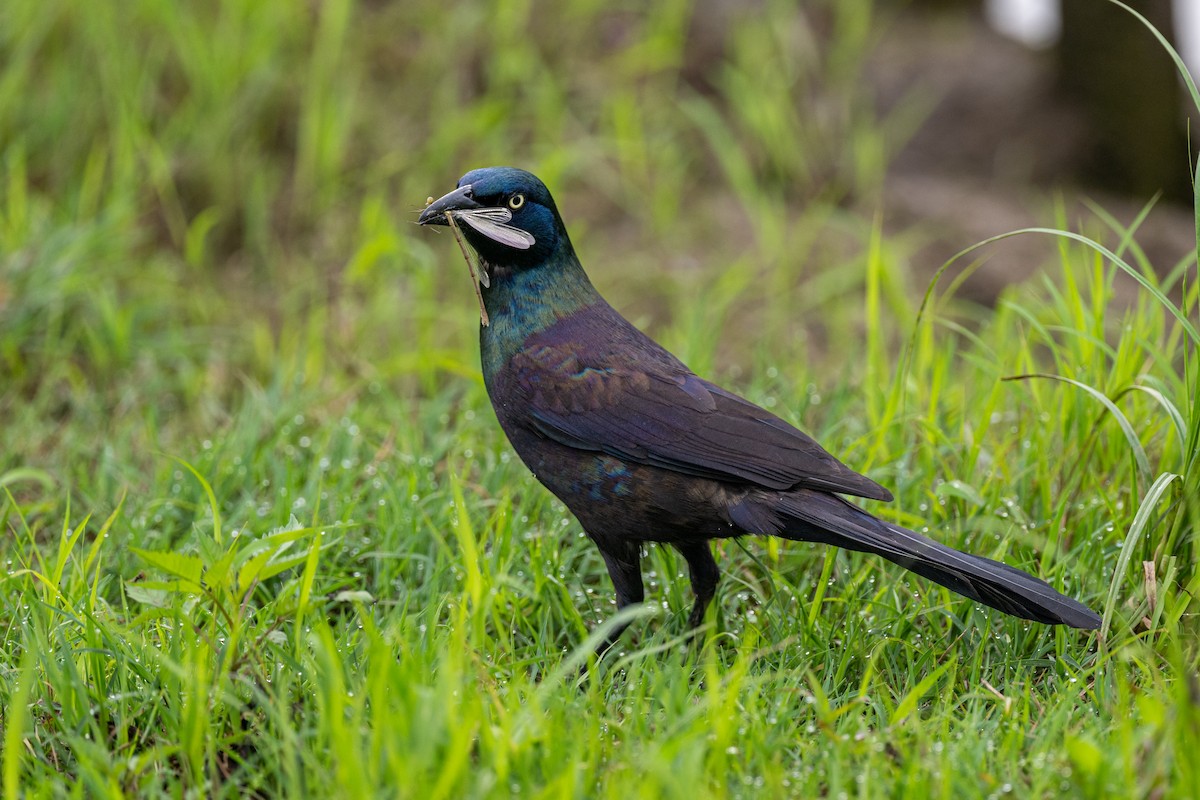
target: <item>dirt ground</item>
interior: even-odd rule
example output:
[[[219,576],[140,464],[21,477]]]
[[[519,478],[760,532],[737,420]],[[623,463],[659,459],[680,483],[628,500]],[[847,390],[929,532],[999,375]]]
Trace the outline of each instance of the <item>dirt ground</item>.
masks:
[[[933,109],[892,163],[883,200],[888,225],[907,230],[915,225],[929,236],[914,258],[918,277],[929,276],[948,258],[966,246],[1005,231],[1036,225],[1056,225],[1054,202],[1060,197],[1067,210],[1070,228],[1116,243],[1085,204],[1089,199],[1125,225],[1133,221],[1150,197],[1113,196],[1078,184],[1080,144],[1086,134],[1080,113],[1054,91],[1053,61],[1048,53],[1032,51],[995,33],[978,20],[910,14],[891,23],[869,67],[869,75],[884,113],[915,90]],[[1054,244],[1040,237],[1017,237],[990,248],[988,262],[963,286],[962,295],[978,302],[991,303],[1004,285],[1030,277],[1054,254]],[[1195,229],[1191,208],[1159,202],[1142,225],[1136,238],[1159,273],[1166,273],[1195,248]],[[1179,153],[1179,170],[1188,170],[1187,153]]]

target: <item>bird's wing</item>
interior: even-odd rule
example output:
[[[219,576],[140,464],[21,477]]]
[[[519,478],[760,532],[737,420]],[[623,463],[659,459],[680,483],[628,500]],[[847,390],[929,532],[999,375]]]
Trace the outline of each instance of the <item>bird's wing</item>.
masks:
[[[560,344],[530,346],[513,356],[509,366],[525,408],[521,413],[541,435],[573,448],[603,452],[622,459],[722,481],[745,482],[780,490],[803,486],[881,500],[893,499],[886,489],[842,464],[810,437],[761,407],[698,377],[662,349],[621,348],[619,353],[582,352],[582,348]]]

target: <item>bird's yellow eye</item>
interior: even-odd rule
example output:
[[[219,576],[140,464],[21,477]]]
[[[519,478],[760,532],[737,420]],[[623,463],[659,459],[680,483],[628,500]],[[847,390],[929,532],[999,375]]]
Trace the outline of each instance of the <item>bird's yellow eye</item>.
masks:
[[[522,207],[525,202],[525,198],[523,194],[516,194],[508,199],[508,204],[511,209],[516,210]]]

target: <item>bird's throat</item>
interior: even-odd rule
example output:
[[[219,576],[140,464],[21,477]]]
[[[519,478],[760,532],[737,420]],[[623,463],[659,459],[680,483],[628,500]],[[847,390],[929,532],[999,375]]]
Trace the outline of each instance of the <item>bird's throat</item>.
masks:
[[[482,363],[485,380],[490,380],[521,347],[529,336],[541,332],[559,320],[601,300],[573,253],[567,253],[532,268],[515,269],[484,263],[491,277],[491,286],[483,291],[484,302],[491,324],[480,329]]]

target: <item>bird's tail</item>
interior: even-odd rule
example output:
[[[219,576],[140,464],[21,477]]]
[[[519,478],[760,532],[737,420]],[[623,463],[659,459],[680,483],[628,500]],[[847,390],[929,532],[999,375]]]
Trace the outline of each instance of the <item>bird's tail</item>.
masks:
[[[816,491],[800,490],[785,494],[773,505],[774,517],[782,526],[775,534],[790,539],[820,542],[853,550],[874,553],[967,597],[1011,615],[1048,624],[1062,624],[1081,629],[1097,629],[1101,622],[1100,616],[1079,602],[1058,592],[1045,582],[1000,562],[958,551],[902,527],[882,521],[836,496]]]

